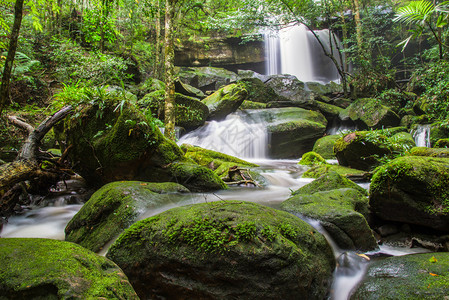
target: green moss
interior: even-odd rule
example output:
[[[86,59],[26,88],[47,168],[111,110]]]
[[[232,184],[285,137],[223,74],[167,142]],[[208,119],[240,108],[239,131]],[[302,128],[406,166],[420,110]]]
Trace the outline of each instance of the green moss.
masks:
[[[298,164],[303,165],[308,165],[325,164],[326,162],[324,158],[322,156],[315,152],[308,152],[304,154],[303,155],[301,159],[298,163]]]
[[[97,255],[92,252],[72,243],[42,239],[16,239],[2,238],[0,242],[0,257],[2,262],[0,266],[0,294],[8,299],[25,298],[30,299],[37,295],[47,299],[54,297],[58,299],[72,299],[76,298],[91,299],[103,298],[112,299],[138,299],[126,277],[116,265],[107,259]],[[39,293],[33,295],[33,291]]]
[[[440,139],[435,143],[434,147],[437,148],[449,148],[449,138],[444,138],[446,139]]]
[[[345,177],[348,175],[363,175],[367,173],[367,172],[360,170],[350,168],[338,165],[324,164],[320,164],[322,165],[316,165],[311,167],[310,169],[303,173],[302,177],[307,178],[318,178],[323,175],[330,172],[335,172],[340,175]]]
[[[357,190],[362,193],[366,195],[367,191],[350,180],[343,177],[335,172],[330,172],[323,175],[317,179],[293,192],[292,195],[305,194],[312,194],[316,192],[323,191],[327,191],[335,189],[346,188],[351,188]]]
[[[415,147],[410,150],[410,155],[417,156],[439,157],[449,157],[449,149],[445,148],[435,148],[419,147]]]
[[[262,103],[245,100],[240,106],[239,108],[242,109],[265,109],[267,108],[267,104],[266,103]]]
[[[117,236],[125,229],[135,222],[142,211],[174,203],[178,198],[174,194],[166,195],[161,194],[180,192],[190,192],[184,187],[175,183],[152,183],[133,181],[122,181],[107,184],[94,193],[87,203],[80,210],[69,222],[65,230],[66,234],[65,240],[77,243],[90,250],[96,252],[102,249],[105,244]]]
[[[335,157],[334,150],[334,146],[335,142],[341,137],[338,135],[329,135],[321,138],[316,141],[313,147],[313,151],[321,155],[323,158],[328,159],[334,159]]]
[[[447,253],[427,253],[425,254],[420,254],[392,257],[381,260],[375,261],[370,265],[365,278],[353,296],[356,299],[417,299],[443,299],[447,294],[449,286],[449,257]]]

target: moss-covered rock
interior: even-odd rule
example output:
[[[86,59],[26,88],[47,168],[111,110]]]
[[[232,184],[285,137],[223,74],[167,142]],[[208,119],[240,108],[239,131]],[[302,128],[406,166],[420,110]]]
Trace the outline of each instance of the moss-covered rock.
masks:
[[[446,127],[448,126],[444,126],[440,123],[435,123],[431,125],[430,132],[430,137],[429,137],[431,146],[432,145],[436,145],[435,144],[438,140],[448,138],[449,136],[449,128]]]
[[[111,261],[73,243],[45,239],[3,238],[0,241],[0,299],[124,299],[139,299],[122,271]]]
[[[146,95],[147,94],[157,91],[161,90],[165,90],[165,83],[162,81],[155,78],[148,78],[142,83],[138,86],[137,91],[137,95],[139,99]]]
[[[355,249],[363,251],[369,251],[377,248],[377,243],[369,226],[366,219],[369,213],[368,206],[368,199],[366,195],[357,190],[349,188],[328,190],[310,194],[298,194],[281,203],[281,208],[292,213],[297,213],[306,217],[319,220],[322,225],[332,237],[339,247],[343,249]]]
[[[270,75],[268,80],[266,81],[266,85],[274,90],[277,95],[287,99],[296,103],[305,103],[311,99],[311,93],[306,90],[304,82],[299,81],[295,76],[291,75]]]
[[[301,159],[298,163],[298,164],[303,165],[309,165],[322,164],[326,164],[326,162],[324,158],[322,156],[315,152],[311,151],[311,152],[304,153]]]
[[[368,300],[381,299],[443,299],[447,297],[449,286],[449,253],[427,253],[425,254],[419,254],[391,257],[375,261],[369,265],[364,279],[355,292],[350,299],[364,299]]]
[[[331,172],[335,172],[340,175],[345,177],[350,176],[358,176],[369,178],[366,171],[359,170],[346,167],[338,165],[326,164],[319,164],[317,165],[313,165],[310,169],[303,173],[302,177],[305,178],[318,178],[327,173]]]
[[[225,187],[224,183],[211,171],[194,163],[186,158],[180,148],[173,142],[165,138],[149,118],[143,115],[136,106],[125,102],[121,108],[117,108],[118,102],[103,102],[102,107],[95,105],[80,106],[74,116],[65,122],[65,131],[67,138],[67,145],[72,145],[69,155],[73,164],[73,169],[84,178],[90,186],[100,186],[109,182],[124,180],[138,180],[152,182],[164,182],[173,181],[183,184],[192,191],[201,191],[197,188],[204,188],[208,191]]]
[[[201,99],[205,98],[206,96],[202,91],[188,84],[182,82],[178,79],[176,80],[175,81],[175,92],[183,95],[192,97],[196,98]]]
[[[321,155],[323,158],[328,159],[334,159],[335,157],[334,148],[335,142],[341,137],[338,135],[328,135],[321,138],[316,141],[313,147],[313,151]]]
[[[209,110],[207,106],[201,102],[198,98],[183,95],[179,93],[175,93],[175,124],[188,130],[196,128],[204,124],[209,114]],[[150,109],[154,117],[163,120],[165,119],[165,90],[159,90],[145,95],[143,98],[138,101],[139,107],[146,109]]]
[[[262,103],[266,103],[274,101],[280,101],[284,98],[278,95],[277,95],[275,91],[270,87],[264,84],[260,79],[256,78],[247,78],[237,81],[243,84],[248,93],[246,100],[254,102]]]
[[[340,114],[340,119],[345,120],[350,119],[355,122],[359,128],[375,128],[379,129],[385,127],[391,127],[398,126],[400,122],[400,117],[392,110],[390,108],[383,105],[379,101],[375,99],[366,98],[362,98],[355,101]]]
[[[311,100],[300,106],[306,109],[310,109],[321,112],[326,118],[329,122],[339,117],[339,115],[345,110],[335,105],[316,100]]]
[[[410,155],[415,156],[419,156],[438,157],[449,157],[449,149],[445,148],[435,148],[419,147],[415,147],[410,150]]]
[[[354,189],[360,192],[365,195],[367,195],[367,191],[350,180],[340,175],[335,172],[330,172],[323,175],[317,179],[293,192],[292,195],[307,194],[313,194],[317,192],[343,188],[349,188]]]
[[[202,101],[203,104],[207,105],[210,113],[208,119],[219,120],[223,119],[229,114],[237,110],[242,103],[247,97],[247,92],[244,85],[240,83],[235,84],[231,84],[226,86],[204,99]]]
[[[335,260],[331,249],[322,235],[309,225],[293,215],[257,204],[238,201],[220,201],[175,208],[153,217],[138,222],[125,231],[109,250],[107,256],[118,264],[128,276],[141,299],[163,298],[218,299],[243,298],[249,299],[264,298],[284,298],[323,299],[326,295]]]
[[[449,193],[447,188],[449,180],[449,159],[418,156],[405,156],[396,159],[380,167],[373,176],[370,188],[370,204],[373,212],[379,217],[386,220],[420,225],[444,231],[449,231]]]
[[[416,146],[415,140],[413,138],[411,134],[407,132],[399,132],[390,137],[389,136],[389,140],[393,145],[393,151],[401,152],[403,149],[407,149],[407,150],[411,149]]]
[[[382,132],[374,131],[357,131],[346,135],[337,140],[334,146],[334,151],[340,165],[362,170],[369,170],[378,163],[379,158],[392,154],[393,148],[387,137]]]
[[[65,230],[66,235],[64,240],[77,243],[89,250],[96,252],[100,250],[110,241],[135,222],[142,212],[162,206],[174,203],[182,199],[174,193],[184,193],[190,191],[184,187],[175,183],[152,183],[132,181],[121,181],[107,184],[94,193],[88,201],[72,219],[68,223]]]
[[[178,73],[178,75],[181,81],[199,89],[204,92],[211,91],[215,91],[237,80],[238,78],[237,74],[222,68],[208,67],[197,67],[193,68],[192,67],[188,68],[181,68]]]
[[[267,108],[267,104],[265,103],[256,102],[250,101],[245,100],[240,106],[239,109],[263,109]]]

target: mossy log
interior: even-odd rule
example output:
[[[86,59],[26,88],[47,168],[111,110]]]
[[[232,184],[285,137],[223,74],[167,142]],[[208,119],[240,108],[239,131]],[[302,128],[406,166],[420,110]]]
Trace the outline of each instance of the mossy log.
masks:
[[[14,117],[7,117],[14,125],[25,129],[29,132],[29,136],[22,147],[16,160],[10,163],[0,166],[0,228],[3,221],[11,214],[14,207],[19,201],[19,196],[23,190],[34,186],[41,188],[57,180],[58,176],[53,173],[41,169],[39,159],[37,155],[40,142],[47,132],[58,122],[67,116],[72,110],[72,106],[67,106],[62,109],[42,122],[36,129],[31,130],[32,126]],[[20,183],[28,181],[31,183],[26,187]]]

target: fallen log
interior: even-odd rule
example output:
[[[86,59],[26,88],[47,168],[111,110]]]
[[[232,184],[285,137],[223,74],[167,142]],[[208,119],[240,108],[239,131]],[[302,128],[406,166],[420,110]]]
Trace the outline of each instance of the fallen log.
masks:
[[[47,132],[57,123],[66,117],[72,110],[72,106],[67,106],[45,120],[35,129],[30,125],[14,116],[9,116],[8,120],[13,124],[28,131],[29,135],[21,149],[15,161],[0,166],[0,227],[13,212],[14,207],[18,204],[21,192],[25,189],[35,188],[44,189],[49,187],[59,177],[53,172],[43,170],[40,166],[41,162],[38,157],[38,153],[40,142]],[[25,185],[21,183],[29,182]]]

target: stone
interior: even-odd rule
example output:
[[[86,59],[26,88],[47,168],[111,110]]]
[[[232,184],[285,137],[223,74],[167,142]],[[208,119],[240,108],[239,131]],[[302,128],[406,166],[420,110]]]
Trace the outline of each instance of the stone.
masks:
[[[436,148],[418,147],[413,147],[410,151],[410,155],[415,156],[419,156],[438,157],[443,157],[448,158],[449,156],[449,149],[445,148]]]
[[[115,238],[124,230],[137,221],[138,218],[143,212],[181,201],[180,193],[187,193],[190,191],[181,185],[174,183],[153,183],[133,181],[120,181],[110,183],[105,185],[95,192],[72,219],[70,220],[65,229],[65,240],[76,243],[92,251],[97,252],[101,250],[107,243]]]
[[[313,152],[308,152],[304,154],[298,163],[298,164],[302,165],[306,165],[310,166],[311,165],[322,164],[326,164],[326,162],[324,158],[320,155],[318,153],[311,151]]]
[[[292,195],[305,194],[313,194],[317,192],[333,190],[333,189],[348,188],[354,189],[367,196],[367,191],[355,183],[348,179],[340,175],[335,172],[330,172],[321,176],[317,179],[293,192]]]
[[[197,67],[195,68],[192,67],[188,68],[181,68],[178,73],[180,81],[196,88],[197,88],[206,93],[210,91],[215,91],[229,84],[238,80],[237,74],[222,68],[208,67]]]
[[[368,206],[368,200],[366,195],[355,189],[346,188],[316,192],[312,194],[296,194],[281,204],[281,208],[289,212],[299,214],[308,218],[319,220],[321,224],[331,236],[338,246],[343,249],[356,249],[360,251],[369,251],[377,248],[377,243],[369,226],[366,219],[369,213]]]
[[[340,119],[345,120],[350,119],[356,123],[358,127],[363,129],[372,128],[378,129],[386,127],[391,127],[398,126],[401,120],[399,116],[391,109],[381,104],[378,100],[369,98],[362,98],[358,99],[343,111],[340,114]]]
[[[328,159],[335,159],[334,146],[336,142],[341,136],[339,135],[328,135],[318,139],[315,143],[313,147],[313,151],[321,155],[323,158]]]
[[[218,201],[175,208],[153,217],[141,221],[135,224],[122,234],[109,250],[107,257],[114,261],[124,270],[141,299],[167,298],[204,299],[229,299],[233,298],[262,299],[324,299],[327,294],[335,260],[332,250],[323,236],[312,227],[291,214],[253,203],[241,201]]]
[[[447,232],[449,229],[449,213],[448,192],[447,187],[449,180],[449,159],[419,156],[402,156],[378,168],[373,176],[370,188],[370,205],[373,212],[377,217],[387,221],[393,221],[418,225]]]
[[[232,84],[228,85],[217,91],[200,102],[208,106],[209,112],[208,120],[222,120],[229,114],[236,111],[242,103],[246,99],[248,94],[243,84]]]
[[[426,253],[424,254],[418,254],[390,257],[372,262],[369,266],[365,276],[358,288],[349,299],[364,299],[368,300],[381,299],[446,299],[447,295],[449,278],[449,253]]]
[[[125,300],[132,299],[139,299],[125,275],[118,266],[109,260],[73,243],[47,239],[17,238],[0,238],[0,299],[121,299]]]

